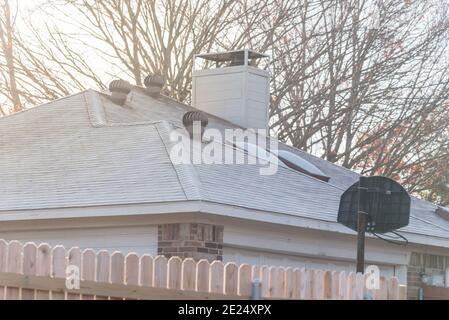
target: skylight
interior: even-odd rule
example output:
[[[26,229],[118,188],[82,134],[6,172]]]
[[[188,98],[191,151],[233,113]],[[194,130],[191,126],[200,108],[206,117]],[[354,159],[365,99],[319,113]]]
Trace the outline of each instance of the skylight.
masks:
[[[269,151],[249,142],[244,142],[240,141],[240,142],[233,143],[235,147],[245,151],[249,155],[253,157],[261,160],[264,162],[271,162],[275,159],[280,166],[289,168],[295,170],[313,177],[323,181],[327,182],[331,179],[317,167],[308,161],[304,159],[298,155],[288,151],[284,150],[275,150]]]
[[[321,170],[314,165],[308,161],[293,153],[285,150],[278,150],[272,152],[277,155],[280,161],[284,163],[289,167],[293,169],[309,175],[326,182],[327,182],[331,179],[324,174]]]
[[[266,162],[273,162],[273,159],[274,155],[265,149],[262,148],[254,144],[247,142],[238,141],[235,144],[236,147],[243,150],[247,152],[247,154],[254,157],[262,160]]]

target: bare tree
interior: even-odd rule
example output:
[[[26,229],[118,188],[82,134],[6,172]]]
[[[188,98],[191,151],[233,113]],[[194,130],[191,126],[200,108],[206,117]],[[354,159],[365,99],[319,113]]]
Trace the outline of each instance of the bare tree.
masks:
[[[79,0],[64,1],[66,6],[62,7],[54,4],[60,17],[66,15],[64,19],[70,21],[67,15],[67,5],[71,4],[71,15],[74,9],[82,20],[80,30],[90,41],[80,40],[79,34],[73,35],[63,34],[63,42],[91,48],[103,59],[117,66],[117,73],[127,76],[140,86],[145,75],[149,73],[161,73],[167,81],[166,91],[169,95],[181,101],[190,102],[191,74],[194,54],[201,52],[208,52],[212,50],[230,50],[255,44],[264,50],[270,49],[272,43],[288,32],[288,25],[297,19],[297,1],[290,0],[282,1],[241,1],[237,0],[195,1],[164,0],[156,1],[134,0],[101,0],[97,1]]]
[[[22,105],[17,87],[16,76],[16,70],[14,62],[14,23],[11,11],[9,0],[3,0],[1,4],[0,17],[0,36],[2,55],[5,61],[8,73],[3,75],[8,91],[9,97],[13,104],[13,111],[17,112],[22,110]],[[0,111],[4,116],[4,110],[0,106]]]
[[[273,54],[272,79],[271,129],[281,140],[328,160],[368,175],[386,175],[402,181],[411,191],[448,205],[449,119],[448,103],[449,93],[449,60],[447,47],[449,43],[449,5],[443,0],[422,1],[416,0],[268,0],[264,1],[244,0],[47,0],[40,13],[47,22],[44,27],[32,26],[25,30],[14,30],[5,18],[1,21],[4,32],[3,58],[5,63],[0,65],[0,74],[9,81],[0,84],[0,89],[15,106],[17,97],[25,105],[33,105],[60,97],[88,87],[104,88],[104,84],[118,75],[140,85],[146,73],[161,73],[166,80],[166,94],[182,102],[190,103],[191,75],[194,53],[238,49],[246,47]],[[8,30],[13,34],[14,51],[9,47]],[[15,79],[16,89],[11,86],[11,73]]]
[[[444,2],[354,0],[350,1],[311,1],[302,26],[292,34],[291,39],[302,39],[299,45],[291,50],[277,49],[282,58],[277,61],[279,73],[275,82],[281,80],[281,94],[276,95],[272,108],[273,129],[280,133],[281,139],[333,162],[369,175],[380,174],[396,178],[406,184],[410,191],[420,191],[430,178],[427,174],[415,174],[411,168],[426,168],[437,160],[447,163],[449,158],[449,139],[447,129],[449,122],[447,105],[449,90],[447,45],[449,32],[448,9]],[[373,9],[377,9],[378,19],[373,21]]]

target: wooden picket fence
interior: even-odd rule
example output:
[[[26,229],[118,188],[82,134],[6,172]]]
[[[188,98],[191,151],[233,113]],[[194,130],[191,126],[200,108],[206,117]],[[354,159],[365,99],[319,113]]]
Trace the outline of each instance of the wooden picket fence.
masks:
[[[260,279],[263,299],[364,299],[369,292],[365,289],[365,278],[363,274],[262,266],[239,265],[217,261],[210,263],[204,260],[197,262],[191,259],[182,260],[176,257],[170,259],[160,256],[154,258],[148,255],[139,256],[132,253],[125,256],[120,252],[116,252],[111,255],[106,251],[81,250],[77,248],[66,249],[61,246],[51,247],[47,244],[28,243],[24,245],[17,241],[7,242],[0,239],[0,299],[13,300],[78,300],[167,299],[250,299],[253,281]],[[381,277],[381,288],[370,293],[374,299],[400,299],[400,289],[396,278],[386,279]],[[80,289],[68,290],[66,284],[66,272],[68,266],[76,266],[80,271]]]

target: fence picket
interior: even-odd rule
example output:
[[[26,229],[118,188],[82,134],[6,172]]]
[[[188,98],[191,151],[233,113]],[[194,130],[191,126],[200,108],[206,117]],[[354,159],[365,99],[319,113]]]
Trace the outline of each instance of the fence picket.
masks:
[[[7,255],[8,245],[6,241],[4,240],[0,240],[0,272],[7,272]],[[5,298],[5,293],[6,287],[4,286],[0,286],[0,300],[4,300]]]
[[[31,276],[36,274],[36,264],[37,252],[37,248],[36,244],[32,243],[26,243],[23,249],[23,271],[24,275],[31,275]],[[22,289],[22,300],[35,300],[35,289]]]
[[[297,299],[306,299],[306,272],[305,268],[300,268],[295,271],[296,275],[296,291]]]
[[[49,277],[51,272],[51,249],[49,245],[44,243],[39,245],[37,250],[36,269],[36,275],[40,276]],[[48,300],[50,297],[50,292],[45,290],[36,290],[36,300]]]
[[[191,291],[195,291],[196,289],[196,269],[197,265],[193,259],[192,258],[188,258],[183,261],[182,266],[182,289],[184,290]]]
[[[17,241],[13,241],[8,244],[7,268],[8,272],[15,273],[22,273],[22,251],[23,247],[21,243]],[[10,287],[6,287],[6,300],[20,300],[20,288]]]
[[[367,272],[364,276],[364,297],[368,300],[374,300],[375,296],[374,292],[375,290],[370,288],[367,286],[370,274],[368,273]]]
[[[110,273],[111,283],[123,284],[124,283],[125,261],[123,254],[120,252],[114,252],[111,257],[111,266]],[[112,297],[109,298],[112,300],[123,300],[122,298]]]
[[[301,299],[301,269],[297,268],[295,268],[294,270],[293,268],[292,279],[292,299],[298,300]]]
[[[69,250],[68,255],[68,266],[74,267],[78,268],[78,272],[79,272],[78,276],[81,276],[81,251],[79,247],[74,247]],[[67,300],[78,300],[82,299],[80,294],[72,293],[67,293]]]
[[[270,267],[266,266],[262,266],[260,270],[261,283],[262,287],[262,298],[268,298],[272,297],[270,295]]]
[[[252,269],[252,281],[256,281],[257,280],[261,282],[261,267],[258,265],[253,265],[251,269]]]
[[[387,300],[388,298],[388,294],[387,279],[386,281],[385,277],[380,277],[380,289],[375,291],[375,300]]]
[[[390,300],[399,300],[399,283],[398,278],[394,277],[388,280],[388,295],[387,299]]]
[[[210,271],[210,292],[215,293],[224,293],[224,266],[223,262],[219,261],[215,261],[211,264]]]
[[[339,273],[338,278],[339,285],[338,286],[338,300],[347,300],[349,299],[348,290],[348,279],[346,274],[347,273],[343,271]]]
[[[315,300],[319,299],[320,300],[324,299],[324,272],[321,270],[314,270],[313,275],[313,299]]]
[[[83,251],[82,256],[82,279],[88,281],[94,281],[95,279],[95,274],[96,256],[94,251],[90,249],[88,249]],[[83,300],[91,300],[95,299],[93,295],[89,295],[83,294],[82,297]]]
[[[110,279],[110,256],[108,252],[104,250],[100,250],[97,255],[97,259],[96,264],[97,262],[96,273],[96,279],[94,279],[98,282],[103,282],[108,283]],[[95,300],[108,300],[108,297],[99,295],[95,295]]]
[[[289,267],[285,269],[285,288],[284,297],[288,299],[293,299],[294,297],[295,284],[294,277],[294,273],[293,268]]]
[[[356,275],[355,294],[355,299],[358,300],[364,300],[364,294],[365,282],[365,278],[364,274],[360,273],[357,273]]]
[[[134,253],[129,253],[125,258],[125,268],[124,272],[125,276],[124,283],[127,285],[132,285],[136,286],[139,285],[139,257]]]
[[[305,274],[305,290],[304,299],[308,300],[312,300],[313,298],[313,288],[314,271],[312,270],[306,269]]]
[[[324,271],[323,276],[323,298],[326,300],[331,300],[333,291],[332,290],[332,275],[330,271]]]
[[[210,292],[210,269],[211,269],[209,261],[202,259],[204,260],[200,260],[197,264],[196,279],[196,290],[202,292]]]
[[[331,295],[330,299],[333,300],[338,300],[339,298],[339,287],[340,283],[339,278],[339,272],[335,271],[332,271],[330,275],[331,279]]]
[[[153,285],[153,257],[149,255],[143,255],[140,259],[140,285],[146,287],[152,287]]]
[[[356,275],[354,272],[350,272],[348,276],[347,275],[346,288],[346,295],[347,299],[352,300],[354,300],[356,291],[355,289],[356,281]]]
[[[275,298],[283,298],[285,290],[285,269],[281,267],[271,267],[270,270],[270,297]]]
[[[251,294],[252,286],[252,271],[253,271],[250,265],[246,264],[242,264],[239,268],[238,273],[239,273],[238,277],[239,281],[238,288],[239,288],[238,293],[239,295],[244,296],[248,296],[248,298]]]
[[[123,254],[120,252],[114,252],[111,257],[111,268],[110,273],[111,283],[115,283],[120,284],[124,283],[124,278],[125,260]]]
[[[134,253],[131,253],[126,256],[125,261],[125,283],[131,285],[139,285],[139,259],[138,255]]]
[[[171,257],[168,263],[168,288],[173,289],[181,289],[182,283],[182,261],[180,257]]]
[[[162,288],[167,288],[168,286],[168,272],[167,274],[168,261],[166,257],[164,256],[159,256],[154,259],[154,263],[153,282],[155,287]]]
[[[65,280],[66,274],[66,267],[67,263],[66,261],[67,257],[67,253],[66,249],[62,246],[57,246],[53,248],[51,255],[52,264],[51,265],[51,276],[54,278],[64,278]],[[61,292],[51,291],[51,300],[65,300],[65,291]]]
[[[234,263],[227,263],[225,266],[225,292],[226,294],[237,295],[238,293],[238,268],[236,264]]]

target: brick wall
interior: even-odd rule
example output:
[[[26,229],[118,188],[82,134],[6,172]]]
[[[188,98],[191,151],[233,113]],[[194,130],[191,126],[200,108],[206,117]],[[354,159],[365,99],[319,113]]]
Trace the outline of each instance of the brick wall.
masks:
[[[449,266],[449,256],[443,256],[412,252],[410,262],[407,271],[407,298],[412,300],[417,299],[419,287],[420,289],[423,285],[423,282],[421,280],[422,275],[445,275],[446,270]]]
[[[158,230],[158,254],[163,255],[169,258],[173,256],[178,256],[182,258],[192,258],[196,260],[206,259],[210,261],[219,260],[223,260],[223,233],[224,227],[215,225],[194,223],[179,223],[175,224],[171,224],[159,225]]]

